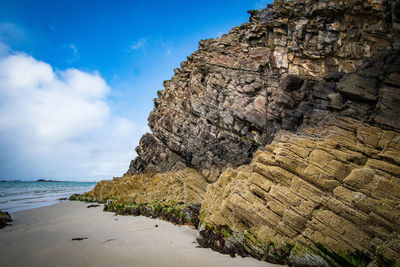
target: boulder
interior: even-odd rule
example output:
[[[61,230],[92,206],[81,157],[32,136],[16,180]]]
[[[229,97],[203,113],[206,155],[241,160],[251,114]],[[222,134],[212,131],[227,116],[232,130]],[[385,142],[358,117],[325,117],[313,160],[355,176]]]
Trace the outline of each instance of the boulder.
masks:
[[[9,225],[10,221],[11,223],[12,221],[11,215],[7,212],[0,211],[0,228],[2,228],[8,225]]]

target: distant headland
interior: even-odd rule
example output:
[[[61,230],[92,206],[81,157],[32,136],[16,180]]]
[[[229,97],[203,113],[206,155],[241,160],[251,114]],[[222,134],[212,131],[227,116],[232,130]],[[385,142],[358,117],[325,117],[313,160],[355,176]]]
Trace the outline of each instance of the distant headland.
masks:
[[[59,181],[52,180],[42,179],[38,179],[37,182],[57,182]]]

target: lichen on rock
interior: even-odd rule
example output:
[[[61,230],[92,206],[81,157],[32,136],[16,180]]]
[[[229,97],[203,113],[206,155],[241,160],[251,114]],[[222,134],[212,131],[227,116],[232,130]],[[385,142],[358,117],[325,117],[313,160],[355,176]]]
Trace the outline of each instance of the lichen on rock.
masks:
[[[91,191],[80,195],[73,194],[69,200],[78,200],[91,202],[93,201],[105,203],[109,200],[115,201],[114,204],[133,203],[138,204],[151,203],[155,201],[162,203],[173,201],[179,203],[190,203],[197,204],[202,202],[208,184],[202,175],[195,170],[187,168],[176,172],[155,173],[137,174],[132,176],[128,175],[121,177],[115,177],[111,180],[99,181]]]

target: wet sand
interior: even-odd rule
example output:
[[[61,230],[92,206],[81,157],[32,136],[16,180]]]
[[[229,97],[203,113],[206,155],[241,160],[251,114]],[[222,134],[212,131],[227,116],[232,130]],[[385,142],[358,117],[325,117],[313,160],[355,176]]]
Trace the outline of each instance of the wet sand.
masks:
[[[197,230],[184,226],[179,226],[160,220],[143,217],[123,216],[116,216],[112,213],[102,211],[102,207],[87,208],[87,203],[65,201],[51,206],[13,213],[13,225],[0,229],[0,266],[172,266],[216,266],[220,267],[249,266],[279,266],[249,258],[234,258],[214,252],[210,249],[198,248],[196,240]],[[73,238],[87,238],[80,241],[72,241]]]

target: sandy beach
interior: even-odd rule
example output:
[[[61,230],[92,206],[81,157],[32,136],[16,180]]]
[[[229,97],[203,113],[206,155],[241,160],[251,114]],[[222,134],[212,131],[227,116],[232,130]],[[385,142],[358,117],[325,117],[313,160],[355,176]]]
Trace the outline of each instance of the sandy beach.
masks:
[[[197,231],[189,227],[176,225],[160,220],[143,217],[123,216],[116,216],[112,213],[102,211],[102,207],[87,208],[87,203],[65,201],[51,206],[17,212],[13,214],[13,225],[0,229],[0,266],[219,266],[278,266],[250,258],[235,258],[217,253],[209,249],[197,248],[196,237]],[[80,241],[73,241],[72,238],[87,238]]]

